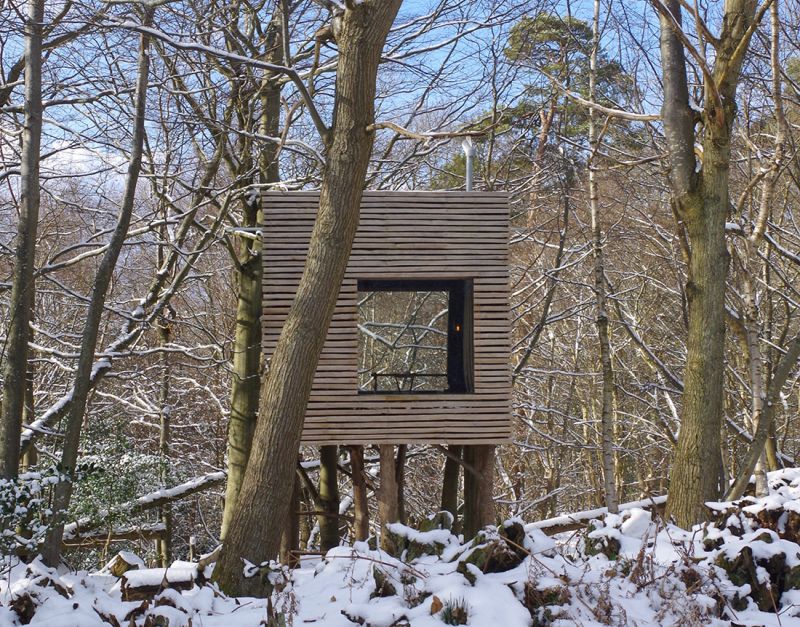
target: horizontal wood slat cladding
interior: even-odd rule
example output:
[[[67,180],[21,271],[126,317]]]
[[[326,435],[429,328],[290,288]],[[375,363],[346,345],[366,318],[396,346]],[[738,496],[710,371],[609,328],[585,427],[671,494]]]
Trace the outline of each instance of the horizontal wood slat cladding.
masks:
[[[328,335],[319,362],[307,410],[302,442],[307,445],[433,443],[479,444],[508,442],[511,426],[510,323],[508,276],[509,212],[507,194],[496,192],[400,192],[366,191],[363,196],[359,227]],[[443,393],[409,394],[358,394],[357,282],[366,279],[473,279],[474,391],[466,394]],[[318,192],[268,192],[263,192],[263,350],[269,360],[298,287],[319,202]]]

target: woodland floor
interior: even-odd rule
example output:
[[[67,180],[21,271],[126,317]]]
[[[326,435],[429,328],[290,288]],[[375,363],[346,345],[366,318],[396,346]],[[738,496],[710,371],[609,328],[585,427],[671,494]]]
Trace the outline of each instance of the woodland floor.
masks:
[[[330,551],[324,558],[307,559],[293,572],[277,567],[265,574],[276,587],[271,599],[227,598],[205,580],[211,571],[199,573],[195,564],[177,561],[169,570],[135,568],[115,577],[121,560],[96,573],[47,570],[41,563],[9,565],[0,586],[0,625],[36,625],[88,627],[93,625],[195,627],[276,625],[374,626],[411,625],[415,627],[465,624],[474,626],[587,625],[800,625],[800,468],[770,473],[770,496],[714,505],[716,522],[688,531],[655,520],[647,510],[635,507],[618,515],[605,515],[591,522],[587,529],[550,538],[536,526],[515,519],[465,542],[449,532],[447,515],[434,518],[424,532],[393,524],[394,556],[363,543]],[[123,553],[126,562],[137,566],[137,557]]]

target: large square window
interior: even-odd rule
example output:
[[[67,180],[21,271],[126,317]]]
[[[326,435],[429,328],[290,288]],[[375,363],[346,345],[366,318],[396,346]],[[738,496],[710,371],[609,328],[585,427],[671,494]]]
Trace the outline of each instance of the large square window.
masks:
[[[473,392],[472,280],[405,280],[358,280],[359,378],[359,392],[388,394],[417,393],[464,393]]]

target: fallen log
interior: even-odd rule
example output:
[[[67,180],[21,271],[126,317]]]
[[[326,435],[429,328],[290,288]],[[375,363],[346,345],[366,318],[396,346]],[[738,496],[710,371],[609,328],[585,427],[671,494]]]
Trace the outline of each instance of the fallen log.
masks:
[[[171,488],[154,491],[125,504],[100,512],[92,518],[86,517],[64,526],[64,540],[69,541],[78,536],[84,535],[89,531],[97,529],[103,525],[105,520],[113,516],[123,514],[127,516],[133,516],[149,510],[158,508],[170,503],[222,484],[226,478],[226,471],[218,471],[194,478]]]
[[[161,568],[130,570],[121,575],[120,582],[120,589],[123,601],[131,601],[150,600],[165,589],[171,589],[179,591],[189,590],[194,586],[195,580],[202,579],[202,574],[198,571],[196,564],[186,563],[179,563],[168,568]]]
[[[586,527],[592,519],[597,519],[608,513],[608,509],[604,507],[560,516],[531,523],[525,525],[525,530],[538,529],[550,536],[562,533],[575,531]],[[663,514],[667,496],[663,495],[618,505],[620,512],[631,509],[640,508]]]
[[[63,541],[63,546],[69,548],[76,548],[103,545],[111,543],[141,540],[150,541],[161,538],[166,531],[165,523],[155,523],[146,525],[109,530],[99,529],[86,531],[82,530],[73,533]]]

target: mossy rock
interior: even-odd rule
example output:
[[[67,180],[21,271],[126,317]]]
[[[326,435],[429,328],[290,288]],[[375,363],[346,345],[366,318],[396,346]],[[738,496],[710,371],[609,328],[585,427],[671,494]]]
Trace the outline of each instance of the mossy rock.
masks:
[[[591,524],[587,529],[587,531],[584,536],[584,553],[588,556],[592,556],[600,554],[605,555],[608,559],[613,561],[618,558],[621,548],[620,542],[615,538],[606,535],[602,535],[598,537],[591,537],[591,532],[598,530]]]
[[[710,552],[714,550],[719,549],[724,543],[724,538],[721,536],[711,538],[706,536],[703,540],[703,546],[705,551]]]
[[[467,580],[473,587],[475,584],[477,579],[475,575],[469,569],[466,562],[459,562],[456,571],[467,579]]]
[[[786,570],[787,572],[784,581],[784,586],[785,590],[795,590],[800,589],[800,566],[796,566]]]
[[[453,515],[447,511],[439,511],[431,517],[422,522],[419,527],[421,532],[444,529],[449,531],[452,530],[453,522],[454,522]]]
[[[738,586],[749,585],[751,591],[749,595],[758,606],[761,611],[768,612],[775,612],[777,608],[780,597],[786,589],[790,579],[796,582],[800,582],[800,572],[793,572],[799,568],[789,569],[786,564],[786,555],[778,552],[767,559],[755,559],[751,546],[746,546],[731,560],[725,555],[719,555],[714,563],[725,571],[732,583]],[[769,576],[770,587],[760,581],[757,574],[757,567],[763,568]]]
[[[516,551],[527,555],[527,552],[524,548],[524,546],[526,535],[523,525],[517,521],[510,521],[501,526],[499,530],[500,536],[506,540]]]
[[[383,547],[389,554],[397,558],[402,558],[405,552],[405,560],[409,561],[425,555],[429,555],[440,556],[446,545],[438,541],[424,542],[414,539],[409,539],[407,536],[393,532],[389,529],[384,529],[385,534]]]
[[[793,511],[789,511],[785,522],[783,526],[783,530],[780,534],[782,538],[795,543],[800,544],[800,514]]]
[[[406,560],[410,561],[422,556],[429,555],[441,556],[446,544],[434,541],[427,543],[420,542],[412,539],[407,546]]]
[[[774,541],[773,535],[766,531],[764,531],[755,537],[753,541],[759,542],[763,542],[767,544],[772,544]]]
[[[404,536],[394,533],[387,529],[384,529],[380,544],[380,548],[387,552],[392,556],[400,559],[407,545],[407,540]]]
[[[462,559],[460,563],[473,564],[484,573],[493,573],[506,572],[515,568],[521,564],[528,553],[523,546],[525,535],[524,529],[520,523],[515,522],[499,528],[499,537],[492,539],[487,539],[487,535],[483,532],[478,534],[472,544],[473,548],[466,557]]]
[[[742,611],[746,610],[749,606],[749,601],[747,596],[742,596],[737,592],[736,592],[733,599],[730,602],[731,607],[736,611]]]
[[[523,594],[523,604],[528,610],[531,616],[534,627],[549,625],[555,618],[550,608],[567,604],[571,601],[572,595],[569,589],[565,586],[555,586],[539,589],[535,583],[530,581],[525,583]]]
[[[396,588],[390,580],[388,575],[384,570],[376,566],[373,569],[373,577],[375,584],[375,589],[369,598],[385,598],[397,595]]]

